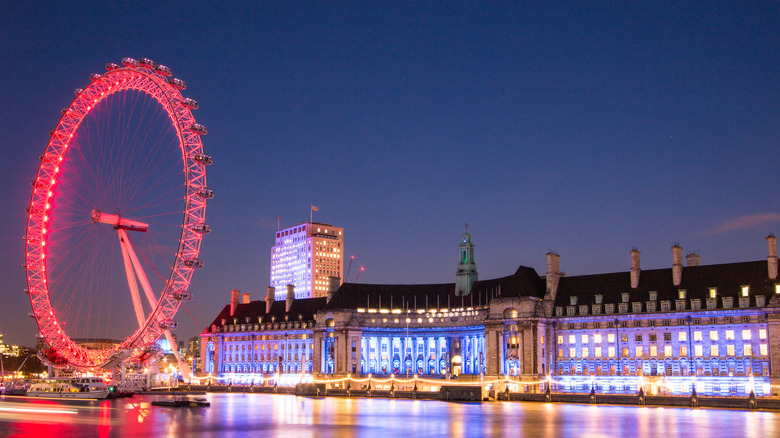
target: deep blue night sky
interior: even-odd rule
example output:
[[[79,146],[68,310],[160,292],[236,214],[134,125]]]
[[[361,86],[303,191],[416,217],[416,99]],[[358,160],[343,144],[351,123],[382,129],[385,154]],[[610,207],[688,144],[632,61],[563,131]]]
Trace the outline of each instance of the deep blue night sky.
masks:
[[[30,318],[22,265],[26,206],[41,153],[74,89],[88,84],[88,75],[125,56],[150,58],[168,66],[189,85],[184,94],[201,102],[195,118],[210,129],[203,143],[216,162],[209,170],[209,184],[217,192],[206,213],[213,230],[201,249],[206,267],[196,273],[191,290],[197,299],[187,306],[200,324],[210,323],[235,288],[260,299],[268,285],[270,252],[279,214],[283,228],[309,219],[309,205],[319,206],[315,219],[345,228],[345,254],[366,267],[361,283],[437,283],[454,281],[458,242],[465,220],[470,224],[481,279],[509,275],[521,264],[545,273],[545,252],[559,251],[562,268],[570,275],[628,270],[633,245],[642,251],[642,268],[670,267],[672,243],[701,252],[703,264],[765,259],[767,232],[779,230],[777,146],[780,134],[780,7],[776,2],[669,2],[492,4],[439,2],[364,4],[357,2],[181,2],[150,6],[144,2],[3,2],[0,6],[0,124],[2,143],[0,215],[0,330],[9,342],[33,345],[36,326]],[[179,337],[186,338],[199,332],[191,318],[181,311]]]

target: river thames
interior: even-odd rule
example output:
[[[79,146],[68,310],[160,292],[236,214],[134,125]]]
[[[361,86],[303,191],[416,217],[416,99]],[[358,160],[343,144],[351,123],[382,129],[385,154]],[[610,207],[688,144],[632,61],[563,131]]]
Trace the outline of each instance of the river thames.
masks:
[[[602,436],[674,437],[678,436],[761,437],[780,436],[780,412],[728,410],[507,402],[461,403],[421,400],[310,398],[287,395],[221,393],[205,395],[212,407],[200,408],[170,408],[151,406],[150,402],[161,397],[148,395],[110,401],[94,402],[59,401],[6,398],[0,401],[0,436],[129,437],[169,436],[240,437],[246,436],[287,437],[309,436],[320,437],[432,437],[527,436],[533,437]]]

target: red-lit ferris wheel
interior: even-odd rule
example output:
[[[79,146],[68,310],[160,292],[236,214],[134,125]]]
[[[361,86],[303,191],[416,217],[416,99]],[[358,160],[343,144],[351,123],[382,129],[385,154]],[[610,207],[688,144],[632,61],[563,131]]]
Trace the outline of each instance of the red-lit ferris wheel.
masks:
[[[122,65],[107,63],[105,73],[91,75],[89,85],[75,91],[76,96],[53,130],[35,178],[28,212],[25,265],[32,312],[47,347],[46,359],[55,366],[86,370],[108,369],[149,354],[158,338],[165,334],[171,343],[170,330],[177,328],[174,317],[182,302],[191,298],[188,290],[193,271],[203,266],[199,254],[202,236],[211,230],[205,222],[206,200],[214,196],[206,183],[206,168],[213,160],[203,152],[201,137],[207,129],[195,121],[191,111],[199,106],[195,100],[181,96],[186,83],[172,76],[169,68],[147,59],[123,58]]]

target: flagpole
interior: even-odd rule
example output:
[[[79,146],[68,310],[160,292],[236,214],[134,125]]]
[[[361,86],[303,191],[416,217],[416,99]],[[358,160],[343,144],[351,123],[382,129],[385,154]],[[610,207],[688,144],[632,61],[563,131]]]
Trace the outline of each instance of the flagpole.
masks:
[[[311,205],[310,212],[310,223],[313,223],[313,213],[314,207],[315,206]]]

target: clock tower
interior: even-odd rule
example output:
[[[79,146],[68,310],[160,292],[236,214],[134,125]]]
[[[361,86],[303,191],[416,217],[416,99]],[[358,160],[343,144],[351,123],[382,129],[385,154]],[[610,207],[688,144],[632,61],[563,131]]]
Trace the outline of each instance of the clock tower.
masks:
[[[466,230],[462,236],[461,241],[458,246],[459,250],[459,262],[457,267],[455,287],[455,292],[456,296],[464,296],[469,294],[473,285],[478,279],[478,275],[474,259],[474,245],[471,241],[471,237],[468,231],[468,224],[465,225]]]

